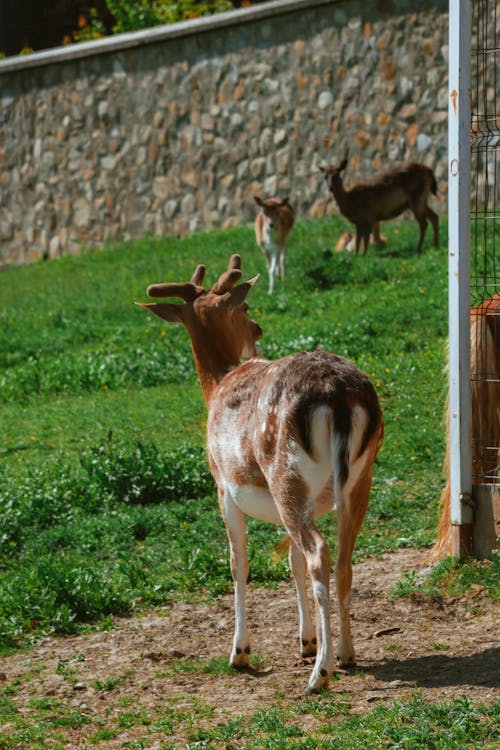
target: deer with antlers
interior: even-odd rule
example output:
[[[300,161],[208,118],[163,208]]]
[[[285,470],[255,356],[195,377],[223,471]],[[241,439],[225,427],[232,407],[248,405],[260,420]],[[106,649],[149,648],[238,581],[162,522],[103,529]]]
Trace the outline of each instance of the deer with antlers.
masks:
[[[329,607],[330,557],[329,547],[314,520],[336,508],[338,531],[336,578],[339,614],[338,662],[345,667],[355,662],[349,615],[352,577],[352,552],[368,503],[373,467],[383,437],[383,421],[375,389],[365,375],[350,361],[322,350],[296,353],[272,362],[259,356],[256,345],[263,331],[248,315],[246,297],[259,276],[241,283],[241,256],[233,255],[225,272],[209,290],[202,287],[206,268],[199,264],[189,282],[152,284],[146,292],[154,298],[180,298],[183,304],[160,302],[141,305],[167,322],[183,324],[190,336],[195,365],[208,410],[207,430],[209,463],[217,486],[218,498],[230,545],[230,564],[235,590],[235,629],[230,663],[241,670],[249,666],[250,644],[245,598],[248,569],[245,526],[245,515],[284,526],[290,539],[289,559],[296,586],[299,615],[299,635],[303,657],[318,655],[306,691],[310,693],[326,687],[335,667],[331,640]],[[315,628],[309,608],[306,587],[306,574],[310,575],[317,619]]]

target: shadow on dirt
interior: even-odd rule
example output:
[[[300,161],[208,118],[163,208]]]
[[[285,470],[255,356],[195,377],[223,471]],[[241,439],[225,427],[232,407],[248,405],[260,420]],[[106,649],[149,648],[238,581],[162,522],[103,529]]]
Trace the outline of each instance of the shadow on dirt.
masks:
[[[380,664],[363,667],[363,671],[372,674],[377,680],[388,682],[395,680],[406,681],[418,687],[427,687],[431,688],[448,686],[473,685],[495,688],[500,686],[500,647],[487,649],[470,655],[456,657],[443,654],[438,654],[402,660],[395,659],[386,661]]]

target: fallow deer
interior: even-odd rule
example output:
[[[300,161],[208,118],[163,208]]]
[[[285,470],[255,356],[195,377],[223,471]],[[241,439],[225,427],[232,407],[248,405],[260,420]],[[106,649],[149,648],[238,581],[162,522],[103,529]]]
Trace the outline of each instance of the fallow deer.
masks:
[[[269,276],[269,295],[274,292],[274,279],[277,270],[282,282],[285,276],[285,264],[286,244],[294,223],[294,212],[289,202],[289,197],[261,199],[258,195],[253,197],[260,209],[255,220],[255,230],[257,243],[261,248],[267,260]]]
[[[439,223],[438,216],[427,204],[430,193],[437,194],[437,185],[434,174],[430,168],[422,164],[411,162],[403,164],[359,183],[348,189],[344,188],[341,174],[346,168],[348,158],[344,158],[339,166],[320,167],[328,187],[337,202],[340,212],[356,226],[356,240],[355,249],[357,254],[362,241],[365,255],[368,247],[370,233],[372,232],[376,244],[382,244],[378,222],[395,218],[408,208],[412,211],[419,225],[420,233],[417,251],[421,253],[428,220],[432,223],[435,247],[439,247]]]
[[[162,302],[141,305],[168,322],[183,324],[190,336],[195,365],[208,410],[207,433],[209,463],[217,486],[218,498],[230,545],[230,564],[235,590],[235,630],[230,662],[236,669],[249,667],[250,643],[245,600],[248,567],[245,527],[245,515],[284,526],[290,539],[289,560],[297,591],[301,651],[304,658],[318,652],[307,690],[308,694],[326,687],[334,669],[329,607],[330,557],[329,547],[314,521],[336,507],[338,531],[336,579],[339,613],[339,635],[337,657],[343,667],[355,662],[349,615],[352,575],[352,552],[368,503],[373,467],[383,437],[383,421],[375,390],[367,377],[350,361],[322,350],[293,354],[272,362],[259,356],[256,346],[263,329],[247,315],[246,297],[259,276],[241,283],[241,256],[233,255],[225,272],[211,288],[202,287],[206,267],[199,264],[189,282],[152,284],[146,292],[156,298],[176,297],[184,301],[181,305]],[[310,575],[317,616],[316,629],[309,610],[306,588],[306,573]]]

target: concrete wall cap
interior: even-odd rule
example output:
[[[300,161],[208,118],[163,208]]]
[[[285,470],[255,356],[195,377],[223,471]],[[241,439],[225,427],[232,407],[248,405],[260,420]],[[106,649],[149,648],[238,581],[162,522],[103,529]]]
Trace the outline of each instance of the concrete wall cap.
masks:
[[[339,3],[343,0],[272,0],[270,3],[230,11],[172,24],[163,25],[137,31],[108,36],[101,39],[62,46],[25,55],[17,55],[0,60],[0,76],[9,73],[29,68],[36,68],[56,63],[66,63],[73,60],[104,54],[115,53],[125,49],[198,34],[202,32],[263,19],[334,3]]]

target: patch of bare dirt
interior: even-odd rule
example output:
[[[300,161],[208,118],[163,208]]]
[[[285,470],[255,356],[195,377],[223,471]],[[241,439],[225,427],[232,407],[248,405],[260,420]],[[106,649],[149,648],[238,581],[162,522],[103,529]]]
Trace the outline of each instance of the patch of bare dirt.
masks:
[[[211,605],[176,603],[143,617],[117,620],[115,630],[83,636],[45,639],[28,652],[3,658],[0,670],[6,682],[22,681],[14,699],[20,712],[31,712],[33,697],[51,697],[65,706],[83,710],[97,722],[100,718],[104,725],[129,702],[134,708],[143,707],[151,714],[160,715],[167,701],[177,697],[177,705],[191,711],[201,704],[214,708],[213,724],[239,714],[247,715],[276,703],[277,697],[286,702],[301,702],[312,666],[298,656],[297,615],[293,585],[286,583],[275,590],[249,589],[248,606],[253,651],[263,657],[265,666],[254,672],[216,676],[198,671],[174,673],[168,667],[174,661],[206,660],[229,655],[233,628],[233,596],[223,596]],[[339,674],[329,687],[333,698],[348,698],[352,713],[369,711],[375,701],[388,701],[406,694],[417,686],[429,700],[447,700],[465,695],[487,703],[498,696],[500,666],[498,636],[498,607],[478,589],[457,600],[438,603],[408,599],[388,599],[388,592],[403,573],[426,568],[428,551],[407,549],[355,564],[352,610],[353,635],[358,659],[357,669]],[[66,748],[82,748],[84,729],[68,731]],[[136,728],[106,742],[105,747],[118,747],[141,730]],[[331,627],[336,631],[335,599]],[[106,680],[113,683],[112,690],[101,689]]]

